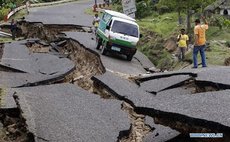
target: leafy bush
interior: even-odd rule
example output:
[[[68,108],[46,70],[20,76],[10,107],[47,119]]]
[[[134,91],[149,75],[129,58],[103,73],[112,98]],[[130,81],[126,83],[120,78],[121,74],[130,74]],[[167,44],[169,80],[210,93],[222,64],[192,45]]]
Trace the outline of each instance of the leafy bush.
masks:
[[[230,20],[226,19],[225,18],[223,24],[226,28],[230,28]]]
[[[8,8],[1,8],[0,11],[0,20],[3,20],[4,19],[4,15],[5,16],[9,13],[10,9]]]
[[[170,10],[167,6],[162,5],[164,6],[160,6],[158,9],[158,12],[161,14],[163,14],[171,11]]]
[[[216,15],[214,15],[210,20],[210,24],[213,26],[217,26],[220,28],[218,29],[226,28],[230,28],[230,20],[229,20],[222,16]]]
[[[140,1],[142,2],[138,2],[136,5],[137,9],[136,16],[138,18],[143,18],[147,16],[151,15],[152,12],[151,7],[149,3],[150,2]]]

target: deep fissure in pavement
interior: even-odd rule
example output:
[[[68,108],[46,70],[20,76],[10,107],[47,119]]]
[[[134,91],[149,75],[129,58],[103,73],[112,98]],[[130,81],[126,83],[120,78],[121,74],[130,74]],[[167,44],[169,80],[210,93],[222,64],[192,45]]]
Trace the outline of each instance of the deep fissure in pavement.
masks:
[[[76,70],[65,78],[65,82],[70,82],[76,84],[86,90],[93,92],[93,82],[91,79],[92,76],[97,75],[103,74],[105,71],[105,69],[101,62],[100,57],[97,53],[88,49],[83,46],[78,42],[70,39],[71,40],[67,40],[66,45],[65,45],[61,48],[60,52],[65,55],[76,64]]]
[[[54,41],[59,39],[59,38],[64,36],[65,35],[61,33],[64,31],[70,31],[87,32],[91,32],[91,30],[89,27],[85,27],[76,25],[65,25],[49,24],[45,24],[38,22],[34,23],[36,22],[19,21],[21,32],[19,35],[25,36],[23,37],[28,38],[37,38],[48,41]]]
[[[199,81],[194,78],[191,79],[186,81],[182,83],[178,84],[175,85],[170,87],[163,90],[161,91],[163,91],[175,88],[182,87],[185,89],[190,89],[191,91],[192,89],[191,94],[194,94],[206,92],[212,92],[219,91],[227,89],[230,89],[230,86],[228,85],[221,84],[207,81]]]
[[[142,142],[144,137],[150,132],[154,130],[156,128],[153,128],[145,123],[145,115],[139,114],[137,114],[134,110],[134,109],[129,103],[125,102],[123,102],[122,105],[122,110],[128,113],[129,118],[131,122],[131,126],[130,126],[129,130],[125,131],[129,133],[126,133],[120,137],[120,142]]]
[[[205,81],[197,80],[197,75],[192,73],[172,73],[174,74],[158,75],[150,77],[142,78],[137,78],[134,80],[137,85],[141,86],[141,83],[152,80],[156,79],[160,79],[167,78],[172,76],[183,75],[187,75],[191,76],[191,79],[175,84],[174,85],[163,89],[158,92],[149,92],[152,93],[154,95],[156,95],[161,92],[164,91],[181,87],[185,89],[189,89],[193,91],[190,92],[190,94],[194,94],[206,92],[210,92],[219,91],[227,89],[230,89],[230,85],[220,84],[222,83],[217,83],[209,81]]]

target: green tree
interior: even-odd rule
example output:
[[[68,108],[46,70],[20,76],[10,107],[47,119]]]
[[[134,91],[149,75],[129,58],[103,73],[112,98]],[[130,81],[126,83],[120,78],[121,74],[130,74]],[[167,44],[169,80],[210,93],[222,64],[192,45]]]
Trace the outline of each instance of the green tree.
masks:
[[[207,6],[215,1],[216,0],[192,0],[194,1],[188,0],[160,0],[157,7],[166,6],[171,10],[179,12],[178,13],[178,19],[180,18],[181,14],[181,12],[186,12],[187,24],[187,31],[189,32],[191,29],[191,24],[190,20],[193,13],[194,14],[196,12],[203,12],[203,9]]]

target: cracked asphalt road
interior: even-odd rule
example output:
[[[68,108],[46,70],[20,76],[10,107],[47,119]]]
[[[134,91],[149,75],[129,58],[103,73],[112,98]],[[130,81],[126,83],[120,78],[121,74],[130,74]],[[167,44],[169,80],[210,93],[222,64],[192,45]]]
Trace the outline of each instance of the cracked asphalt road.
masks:
[[[31,8],[30,10],[30,14],[25,17],[26,20],[32,22],[41,22],[45,24],[70,24],[74,25],[91,26],[92,24],[93,17],[84,13],[86,11],[84,10],[91,7],[88,6],[92,6],[94,3],[94,1],[90,0],[79,0],[75,2],[74,2],[57,5],[51,6],[39,7]]]
[[[90,8],[91,5],[93,5],[93,1],[85,0],[78,0],[80,1],[60,5],[36,8],[32,8],[30,13],[27,17],[26,15],[26,20],[32,22],[41,22],[45,24],[64,24],[88,26],[91,27],[92,25],[93,16],[84,13],[85,9]],[[139,52],[135,54],[134,59],[130,62],[125,60],[124,57],[120,56],[101,56],[102,61],[105,67],[109,70],[110,70],[127,74],[137,74],[146,73],[146,70],[143,68],[150,68],[154,66],[147,57]],[[67,38],[70,38],[74,39],[78,41],[86,47],[96,51],[100,54],[98,50],[95,49],[96,44],[95,41],[95,36],[92,34],[88,33],[66,32]]]

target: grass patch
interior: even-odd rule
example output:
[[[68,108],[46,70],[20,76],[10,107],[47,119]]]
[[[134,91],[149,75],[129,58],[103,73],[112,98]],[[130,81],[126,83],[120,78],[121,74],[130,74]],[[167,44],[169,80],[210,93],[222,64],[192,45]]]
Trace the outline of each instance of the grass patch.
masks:
[[[208,66],[224,66],[224,63],[225,59],[230,57],[230,48],[227,47],[223,44],[217,43],[219,42],[213,42],[213,40],[210,44],[210,51],[206,51],[206,61]],[[190,62],[175,62],[173,65],[173,70],[179,70],[183,68],[184,67],[188,66],[192,64],[192,55],[193,57],[192,50],[185,55],[185,60]],[[198,64],[202,63],[201,62],[201,57],[199,53],[198,53],[197,58],[198,60]]]
[[[15,20],[20,19],[21,19],[21,18],[26,16],[27,14],[27,13],[26,9],[23,9],[21,10],[16,13],[11,17],[10,18],[9,20],[13,19],[17,19]]]
[[[211,51],[207,52],[206,51],[207,62],[208,64],[215,65],[224,65],[224,63],[225,59],[230,57],[230,48],[226,47],[227,46],[223,46],[213,43],[215,44],[211,44]]]
[[[18,37],[14,39],[16,40],[12,40],[12,38],[10,37],[0,37],[0,43],[7,43],[15,41],[24,39],[24,37]]]
[[[88,8],[84,10],[84,13],[90,15],[94,15],[96,13],[94,12],[93,12],[92,8]]]
[[[0,43],[12,42],[13,41],[12,38],[8,37],[0,37]]]
[[[166,14],[160,15],[154,14],[152,15],[137,21],[140,27],[144,28],[157,33],[163,36],[163,37],[167,37],[168,36],[177,29],[178,29],[177,13],[168,13]]]
[[[230,39],[230,35],[229,32],[230,34],[230,29],[226,29],[228,28],[220,30],[218,27],[210,26],[206,33],[207,35],[207,40],[224,40],[228,41]]]

